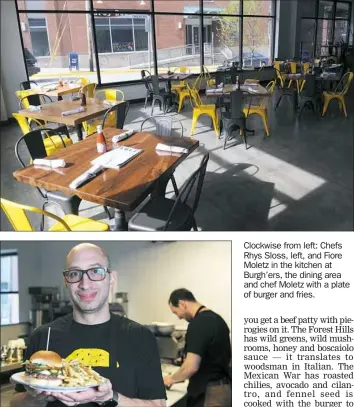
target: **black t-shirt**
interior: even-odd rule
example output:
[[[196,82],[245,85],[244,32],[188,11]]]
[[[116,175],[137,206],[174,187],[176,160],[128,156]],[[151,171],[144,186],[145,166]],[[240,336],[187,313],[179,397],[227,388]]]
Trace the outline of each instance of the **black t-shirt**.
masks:
[[[190,352],[201,356],[201,363],[198,371],[189,379],[188,396],[197,396],[205,392],[208,382],[219,380],[228,376],[229,369],[229,365],[231,358],[231,347],[228,327],[224,320],[217,314],[209,309],[198,313],[195,318],[190,321],[186,336],[186,340],[185,353]]]
[[[166,395],[162,377],[160,359],[156,339],[148,329],[126,318],[111,314],[111,318],[108,322],[96,325],[85,325],[75,322],[70,314],[38,328],[34,331],[30,337],[26,353],[26,359],[39,350],[46,349],[48,328],[51,327],[49,346],[49,350],[57,352],[61,357],[68,360],[77,359],[90,366],[96,371],[111,381],[113,389],[126,397],[146,400],[165,399]],[[65,405],[58,401],[47,403],[47,407],[61,407]],[[88,403],[81,406],[90,407],[97,407],[96,403]],[[26,391],[21,385],[16,385],[16,391]]]

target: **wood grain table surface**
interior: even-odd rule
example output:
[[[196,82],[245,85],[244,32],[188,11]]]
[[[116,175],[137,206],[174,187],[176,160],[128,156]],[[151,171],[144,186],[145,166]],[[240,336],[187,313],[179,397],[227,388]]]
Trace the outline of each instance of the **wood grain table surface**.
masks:
[[[44,94],[50,97],[60,97],[69,94],[77,92],[81,89],[83,85],[79,84],[64,84],[63,86],[59,86],[54,84],[51,86],[45,87],[38,87],[30,89],[35,93],[42,94]],[[50,90],[47,89],[53,87],[56,86],[56,89]]]
[[[123,167],[119,169],[106,169],[84,185],[76,189],[70,189],[69,184],[92,166],[91,161],[99,155],[96,148],[96,137],[93,135],[80,142],[71,145],[50,156],[50,159],[64,159],[66,163],[66,168],[52,169],[32,165],[14,172],[13,174],[17,181],[25,183],[51,191],[60,191],[68,195],[78,195],[81,199],[125,211],[132,211],[152,192],[159,187],[160,182],[166,187],[169,178],[177,166],[193,151],[199,146],[199,141],[188,137],[165,137],[150,133],[138,132],[129,138],[119,143],[121,145],[143,149],[144,151]],[[184,154],[159,153],[154,149],[158,143],[187,148],[189,152]],[[112,149],[112,137],[124,131],[113,128],[105,128],[104,133],[108,146],[108,150]]]
[[[90,119],[94,118],[103,114],[111,107],[106,105],[105,105],[102,100],[91,98],[87,98],[87,104],[84,112],[74,114],[66,116],[62,116],[62,112],[78,108],[81,104],[81,100],[74,101],[70,100],[63,100],[51,103],[43,104],[41,110],[33,112],[27,109],[21,110],[18,113],[23,116],[30,118],[47,121],[66,124],[67,125],[75,126]]]

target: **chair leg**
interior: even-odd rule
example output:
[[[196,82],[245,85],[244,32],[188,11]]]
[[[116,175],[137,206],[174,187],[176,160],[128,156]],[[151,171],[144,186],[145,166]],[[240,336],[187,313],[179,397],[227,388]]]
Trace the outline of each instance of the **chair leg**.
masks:
[[[247,144],[247,132],[245,127],[242,129],[240,129],[240,135],[243,135],[243,139],[245,146],[246,151],[248,147]]]
[[[304,108],[305,107],[305,103],[301,103],[299,110],[298,117],[298,119],[300,119]]]
[[[218,120],[216,113],[213,117],[212,115],[212,120],[215,132],[218,138],[219,136]]]
[[[288,86],[288,88],[290,88],[292,83],[292,80],[290,80]]]
[[[195,219],[193,219],[193,223],[192,226],[194,231],[198,231],[197,223],[196,223]]]
[[[323,108],[322,117],[326,114],[330,100],[331,99],[325,98],[324,100],[324,104]]]
[[[262,112],[261,115],[262,119],[266,134],[269,137],[270,136],[268,123],[267,116],[266,112]]]
[[[153,112],[156,99],[153,97],[151,109],[151,116],[153,116]]]
[[[225,136],[223,149],[224,149],[225,151],[226,147],[227,142],[231,135],[231,132],[229,128],[225,128],[224,130]]]
[[[194,112],[193,113],[192,123],[191,130],[191,136],[193,136],[196,124],[198,119],[198,115]]]
[[[103,206],[105,212],[109,220],[112,220],[114,218],[111,214],[107,206]]]
[[[182,95],[182,97],[180,94],[179,100],[178,113],[181,111],[183,104],[185,96],[186,95]]]
[[[145,99],[144,108],[145,110],[146,108],[146,107],[149,95],[149,91],[147,91]]]
[[[171,180],[174,190],[176,198],[178,196],[179,192],[176,181],[174,177],[174,175],[171,176]]]
[[[342,107],[344,112],[345,117],[347,118],[347,114],[346,105],[344,97],[340,99],[341,103],[342,103]]]
[[[43,231],[44,229],[44,216],[46,215],[42,214],[41,216],[40,231]],[[42,210],[45,210],[45,208],[48,203],[48,201],[45,201],[42,206]]]

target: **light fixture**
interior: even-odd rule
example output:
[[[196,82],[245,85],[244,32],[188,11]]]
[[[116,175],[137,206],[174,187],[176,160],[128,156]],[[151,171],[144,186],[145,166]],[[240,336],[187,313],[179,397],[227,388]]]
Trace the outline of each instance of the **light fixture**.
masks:
[[[141,7],[142,6],[146,5],[145,1],[143,0],[141,0],[140,3]]]
[[[103,4],[103,0],[96,0],[97,4]]]

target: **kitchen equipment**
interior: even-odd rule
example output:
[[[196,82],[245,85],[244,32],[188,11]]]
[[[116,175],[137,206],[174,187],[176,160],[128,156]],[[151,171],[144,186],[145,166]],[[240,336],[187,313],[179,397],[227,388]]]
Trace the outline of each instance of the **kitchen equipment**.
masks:
[[[158,333],[157,332],[157,326],[154,324],[148,324],[144,326],[146,327],[154,334]]]
[[[156,325],[156,328],[157,334],[164,336],[169,336],[173,333],[175,329],[175,325],[169,323],[161,322],[154,322],[151,324]]]
[[[56,287],[29,287],[29,291],[28,291],[31,296],[30,322],[32,325],[32,330],[42,325],[50,322],[54,319],[53,314],[53,304],[59,300],[60,296],[59,289]]]
[[[5,361],[7,357],[8,349],[9,348],[5,345],[3,345],[2,347],[1,345],[1,350],[0,357],[1,361]]]
[[[173,362],[178,359],[183,357],[184,350],[185,344],[185,338],[184,336],[177,339],[173,334],[169,336],[164,336],[156,335],[156,340],[157,340],[160,357],[161,359],[165,359],[169,360]]]
[[[117,303],[121,305],[123,307],[125,316],[129,315],[128,314],[128,293],[126,292],[117,292],[115,295],[115,303]]]

